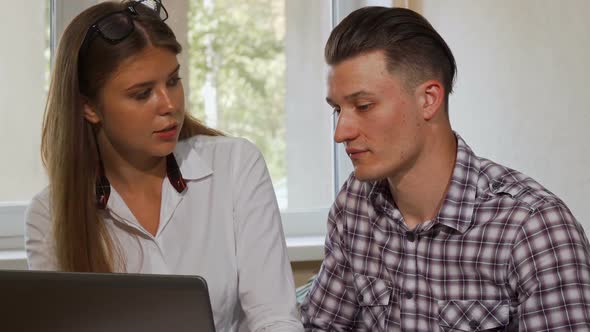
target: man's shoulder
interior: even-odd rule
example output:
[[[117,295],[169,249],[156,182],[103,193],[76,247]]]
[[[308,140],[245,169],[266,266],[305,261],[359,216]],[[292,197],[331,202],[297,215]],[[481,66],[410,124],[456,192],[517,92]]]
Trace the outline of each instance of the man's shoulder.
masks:
[[[495,198],[509,198],[516,204],[527,208],[533,210],[545,205],[554,205],[556,204],[565,205],[561,199],[534,179],[521,172],[484,158],[480,158],[480,173],[478,181],[478,188],[480,192],[480,198],[484,201],[489,201]]]

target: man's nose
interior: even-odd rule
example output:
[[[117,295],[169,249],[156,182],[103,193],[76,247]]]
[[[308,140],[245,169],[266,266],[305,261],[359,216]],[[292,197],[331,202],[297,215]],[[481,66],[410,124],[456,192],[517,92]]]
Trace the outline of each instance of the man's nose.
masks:
[[[358,136],[358,132],[356,124],[352,116],[342,110],[339,114],[334,135],[334,142],[341,143],[352,140]]]

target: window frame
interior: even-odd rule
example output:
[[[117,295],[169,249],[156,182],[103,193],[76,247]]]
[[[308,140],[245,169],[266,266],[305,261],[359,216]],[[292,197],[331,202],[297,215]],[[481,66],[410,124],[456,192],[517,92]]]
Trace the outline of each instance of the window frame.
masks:
[[[284,231],[291,261],[300,261],[319,260],[323,259],[323,249],[326,232],[326,222],[330,206],[317,208],[289,209],[281,211]],[[14,261],[14,256],[24,260],[24,218],[29,201],[17,201],[13,202],[0,202],[0,264],[3,259],[2,254],[9,253],[9,260]],[[50,35],[51,65],[53,61],[53,54],[60,36],[63,31],[72,18],[87,7],[100,2],[100,0],[82,0],[74,2],[65,0],[49,0],[50,6],[50,19],[51,31]],[[333,198],[335,197],[343,183],[352,170],[352,166],[342,146],[332,142],[332,155],[333,179],[329,179],[333,184]],[[351,11],[364,5],[387,4],[391,5],[393,1],[372,1],[350,0],[340,1],[332,0],[330,4],[331,17],[330,22],[331,28]],[[186,0],[171,0],[166,3],[172,13],[186,7]],[[185,25],[188,23],[172,18],[171,25]],[[180,59],[181,63],[187,64],[189,60],[185,57]],[[335,118],[332,122],[332,135],[336,125]],[[184,70],[188,70],[188,65],[183,65]],[[183,34],[186,35],[186,27]]]

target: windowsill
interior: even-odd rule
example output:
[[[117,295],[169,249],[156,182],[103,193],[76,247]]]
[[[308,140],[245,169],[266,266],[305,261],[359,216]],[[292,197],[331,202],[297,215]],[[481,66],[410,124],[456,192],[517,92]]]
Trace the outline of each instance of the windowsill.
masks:
[[[24,250],[0,250],[0,270],[10,269],[23,270],[27,269],[26,254]]]
[[[300,236],[298,237],[289,237],[286,239],[289,257],[291,262],[313,261],[322,260],[324,253],[324,242],[325,238],[322,236]],[[5,269],[27,269],[26,254],[24,250],[0,250],[0,270]]]
[[[24,250],[0,250],[0,261],[11,260],[19,260],[26,259],[26,254]]]
[[[288,252],[289,257],[291,262],[312,261],[323,260],[324,256],[324,248],[325,236],[299,236],[297,237],[287,237],[286,240]]]

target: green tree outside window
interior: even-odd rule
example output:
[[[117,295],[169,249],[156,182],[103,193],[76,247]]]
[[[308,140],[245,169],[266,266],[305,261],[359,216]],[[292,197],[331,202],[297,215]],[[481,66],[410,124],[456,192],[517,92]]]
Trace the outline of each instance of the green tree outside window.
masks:
[[[192,114],[206,123],[233,136],[245,137],[254,142],[261,150],[267,163],[274,183],[285,183],[286,173],[285,114],[284,109],[285,87],[285,56],[284,49],[285,27],[285,5],[283,1],[266,0],[233,1],[225,0],[191,0],[189,8],[188,29],[190,69],[189,88],[189,108]]]

